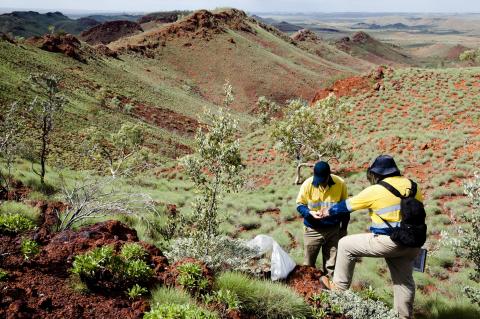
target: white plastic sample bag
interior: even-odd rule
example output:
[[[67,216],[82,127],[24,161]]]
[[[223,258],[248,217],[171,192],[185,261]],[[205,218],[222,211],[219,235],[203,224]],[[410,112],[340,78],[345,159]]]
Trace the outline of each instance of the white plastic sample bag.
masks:
[[[259,251],[259,256],[269,253],[271,253],[271,279],[274,281],[281,279],[285,279],[294,268],[295,268],[296,264],[294,261],[281,247],[272,237],[265,235],[258,235],[253,239],[247,242],[247,246],[258,249]]]

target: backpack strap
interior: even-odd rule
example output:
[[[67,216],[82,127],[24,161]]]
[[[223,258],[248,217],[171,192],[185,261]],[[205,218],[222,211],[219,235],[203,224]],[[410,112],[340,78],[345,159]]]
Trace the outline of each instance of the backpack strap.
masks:
[[[383,181],[379,181],[378,184],[384,187],[394,195],[397,197],[402,198],[406,197],[402,195],[401,195],[399,191],[391,185]]]
[[[384,187],[391,192],[395,196],[400,198],[415,197],[417,192],[417,185],[414,181],[410,180],[411,184],[409,195],[405,196],[401,194],[398,190],[391,185],[387,183],[384,181],[379,181],[378,184]]]
[[[417,192],[417,184],[412,180],[410,180],[411,184],[411,187],[410,192],[408,197],[410,197],[414,198],[416,196]]]
[[[375,215],[381,219],[392,231],[394,228],[393,226],[379,215],[375,214]]]

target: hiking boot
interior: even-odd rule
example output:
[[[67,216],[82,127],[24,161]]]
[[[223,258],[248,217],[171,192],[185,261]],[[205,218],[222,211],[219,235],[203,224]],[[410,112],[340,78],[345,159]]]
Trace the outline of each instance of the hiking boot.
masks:
[[[321,276],[320,278],[321,282],[323,285],[325,290],[337,290],[337,289],[333,281],[332,281],[326,276]]]

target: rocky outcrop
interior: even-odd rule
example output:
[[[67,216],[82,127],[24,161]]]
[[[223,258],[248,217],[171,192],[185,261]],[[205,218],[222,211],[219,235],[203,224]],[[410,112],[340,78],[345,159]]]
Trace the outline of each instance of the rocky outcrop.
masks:
[[[74,36],[70,34],[61,35],[59,34],[52,35],[48,34],[41,37],[33,37],[27,40],[27,43],[34,45],[45,51],[62,53],[65,55],[73,58],[80,61],[84,61],[84,57],[82,56],[81,45],[80,41]]]

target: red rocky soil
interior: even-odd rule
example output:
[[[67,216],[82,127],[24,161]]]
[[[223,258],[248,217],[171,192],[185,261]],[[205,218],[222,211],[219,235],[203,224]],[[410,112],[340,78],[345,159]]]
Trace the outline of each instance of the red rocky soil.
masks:
[[[28,195],[31,191],[32,190],[21,183],[20,181],[13,181],[8,190],[6,188],[0,187],[0,201],[5,200],[11,200],[20,201],[27,197]]]
[[[339,97],[348,96],[352,96],[380,90],[383,88],[383,79],[385,72],[391,72],[391,69],[387,69],[380,67],[374,71],[370,74],[366,76],[357,76],[339,80],[334,83],[331,87],[323,89],[317,92],[311,102],[314,103],[327,97],[332,93]]]
[[[138,23],[130,21],[110,21],[99,25],[98,25],[86,31],[82,32],[80,36],[82,40],[92,45],[97,44],[108,44],[121,38],[133,35],[144,31]]]
[[[291,286],[291,287],[306,299],[307,301],[311,301],[310,299],[313,295],[318,294],[325,288],[323,284],[320,280],[320,277],[323,275],[322,272],[314,267],[297,265],[295,269],[290,273],[286,281],[287,285]]]
[[[150,106],[143,104],[137,104],[132,111],[133,115],[149,123],[153,124],[157,126],[176,133],[184,135],[194,135],[197,130],[199,126],[199,122],[194,119],[167,109]]]
[[[69,272],[74,256],[100,246],[107,245],[113,245],[117,250],[124,242],[139,242],[136,231],[117,221],[109,221],[82,228],[76,232],[69,230],[59,233],[49,233],[56,209],[62,209],[61,203],[53,203],[37,202],[36,204],[42,211],[42,224],[39,230],[17,236],[5,234],[0,234],[0,268],[6,270],[9,275],[8,281],[0,283],[0,318],[141,318],[144,312],[150,308],[145,300],[132,301],[125,296],[124,291],[113,291],[84,294],[74,290],[74,285]],[[153,286],[162,282],[168,263],[162,252],[152,245],[140,242],[148,253],[147,261],[155,271],[154,279],[149,283]],[[20,251],[20,244],[23,236],[37,239],[42,244],[40,254],[26,261]]]
[[[345,51],[349,51],[351,46],[354,45],[362,44],[371,43],[375,41],[371,36],[366,33],[361,31],[362,32],[357,32],[352,35],[352,37],[344,37],[339,40],[335,43],[338,48]]]
[[[118,56],[117,52],[114,51],[109,48],[105,45],[101,44],[94,46],[94,49],[98,54],[103,55],[108,57],[117,58]]]

